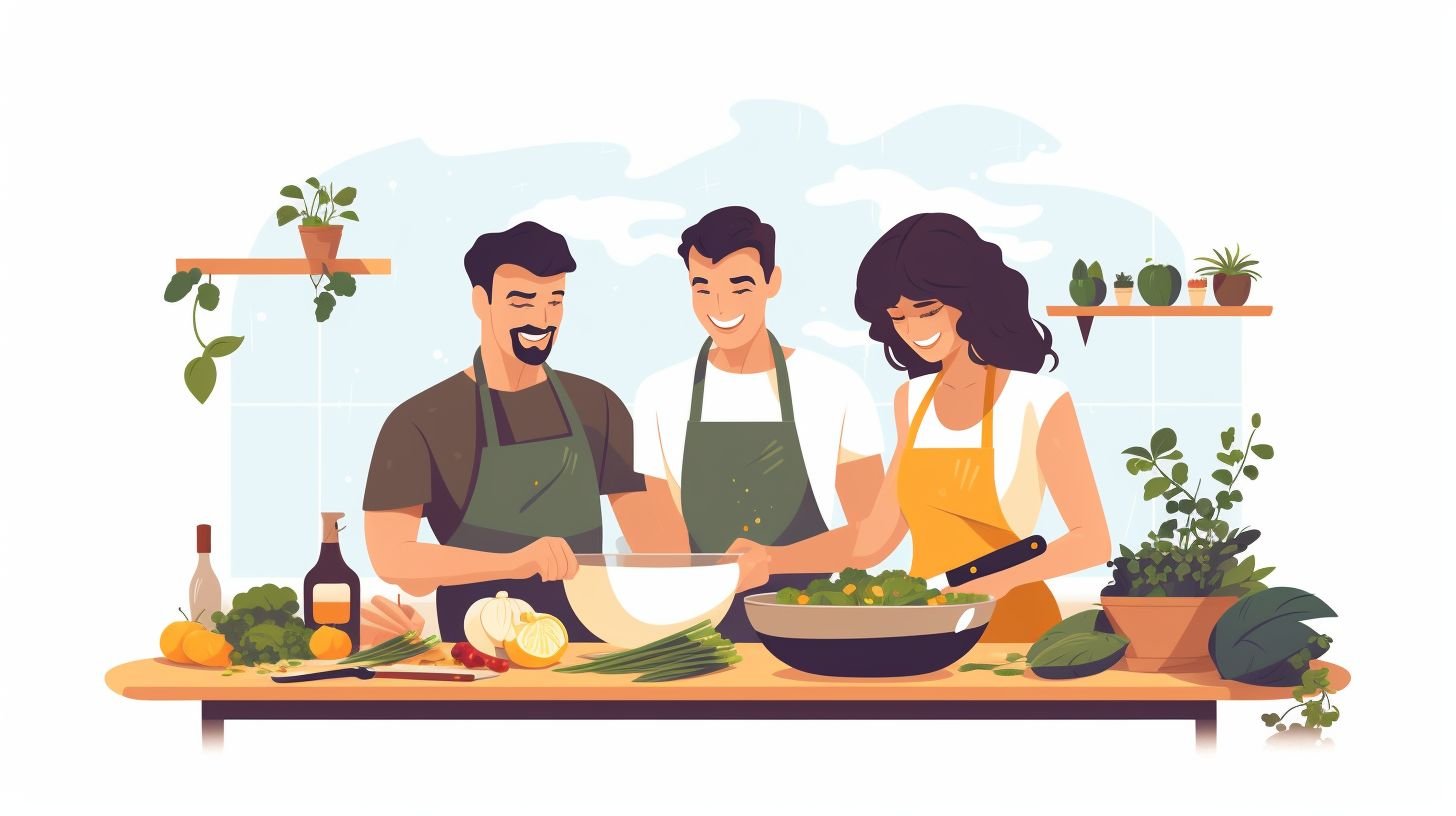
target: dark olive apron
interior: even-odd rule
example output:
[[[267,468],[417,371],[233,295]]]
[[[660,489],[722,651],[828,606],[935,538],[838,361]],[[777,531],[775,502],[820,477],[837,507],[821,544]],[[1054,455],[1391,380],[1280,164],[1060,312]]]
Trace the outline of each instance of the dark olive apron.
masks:
[[[577,412],[554,370],[544,365],[547,381],[564,413],[570,431],[569,436],[503,445],[479,350],[473,361],[486,444],[477,451],[472,484],[460,526],[445,541],[446,545],[494,553],[514,553],[544,535],[565,538],[575,553],[599,553],[602,549],[602,525],[598,483],[594,459]],[[532,577],[525,579],[506,579],[439,587],[436,594],[438,620],[443,641],[464,641],[463,620],[469,606],[482,597],[492,597],[502,590],[529,603],[536,610],[562,619],[573,642],[598,640],[581,624],[569,605],[562,582]]]
[[[777,381],[781,421],[703,422],[701,418],[711,338],[703,344],[696,363],[690,415],[687,426],[681,480],[682,509],[694,552],[722,553],[740,536],[764,545],[787,545],[821,533],[827,529],[810,484],[796,429],[788,373],[783,351],[776,339],[769,334]],[[803,587],[824,574],[789,574],[773,576],[768,583],[738,595],[717,630],[733,641],[758,641],[746,617],[741,599],[748,594],[776,591],[785,586]]]

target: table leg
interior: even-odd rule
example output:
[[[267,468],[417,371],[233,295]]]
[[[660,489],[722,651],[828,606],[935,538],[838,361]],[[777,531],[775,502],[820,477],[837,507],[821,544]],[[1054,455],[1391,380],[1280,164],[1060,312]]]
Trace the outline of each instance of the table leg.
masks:
[[[1198,753],[1211,753],[1216,749],[1217,717],[1217,706],[1211,705],[1206,715],[1197,717],[1194,721],[1195,735],[1195,748]]]
[[[224,743],[224,719],[208,718],[205,714],[201,720],[201,740],[204,751],[222,751]]]

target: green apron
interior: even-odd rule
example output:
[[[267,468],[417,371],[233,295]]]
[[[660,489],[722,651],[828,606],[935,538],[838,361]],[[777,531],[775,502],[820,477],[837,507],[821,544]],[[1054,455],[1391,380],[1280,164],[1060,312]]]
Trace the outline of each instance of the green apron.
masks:
[[[787,545],[821,533],[827,529],[810,484],[795,425],[789,378],[782,348],[770,332],[769,339],[775,365],[781,416],[779,421],[704,422],[701,418],[711,338],[704,343],[697,358],[681,475],[682,510],[694,552],[723,553],[736,538],[746,538],[764,545]],[[824,574],[789,574],[773,576],[767,584],[739,594],[717,630],[733,641],[758,641],[743,611],[742,598],[748,594],[776,591],[783,586],[802,586]]]
[[[548,383],[562,409],[570,430],[568,436],[503,445],[479,350],[473,359],[485,442],[477,452],[472,484],[460,526],[444,542],[451,546],[496,553],[514,553],[544,535],[565,538],[575,553],[599,553],[602,549],[602,523],[598,483],[594,458],[577,412],[554,370],[543,364]],[[464,641],[463,621],[467,609],[477,600],[503,590],[530,603],[535,610],[561,618],[572,642],[597,641],[572,612],[561,581],[546,582],[534,575],[526,579],[505,579],[439,587],[436,595],[438,620],[443,641]]]

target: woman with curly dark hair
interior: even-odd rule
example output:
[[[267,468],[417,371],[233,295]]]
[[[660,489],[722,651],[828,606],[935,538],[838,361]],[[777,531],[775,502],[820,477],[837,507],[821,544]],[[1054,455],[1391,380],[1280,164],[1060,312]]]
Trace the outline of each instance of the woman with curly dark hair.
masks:
[[[983,639],[992,642],[1030,642],[1062,618],[1044,580],[1104,563],[1110,554],[1110,536],[1071,397],[1060,382],[1040,372],[1047,363],[1057,364],[1049,330],[1030,316],[1026,278],[1004,263],[1000,247],[981,238],[966,221],[946,213],[924,213],[901,220],[871,247],[859,268],[855,301],[858,314],[870,324],[870,336],[884,345],[887,362],[911,377],[893,396],[899,441],[883,488],[871,512],[855,531],[852,565],[866,567],[882,562],[909,530],[912,538],[911,575],[932,577],[1032,534],[1048,489],[1067,526],[1067,533],[1048,544],[1046,555],[951,589],[989,594],[999,601]]]

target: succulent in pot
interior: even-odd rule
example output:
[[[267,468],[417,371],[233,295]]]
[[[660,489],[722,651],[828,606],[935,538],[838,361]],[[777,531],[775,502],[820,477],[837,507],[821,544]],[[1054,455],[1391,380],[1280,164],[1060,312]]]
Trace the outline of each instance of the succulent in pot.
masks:
[[[1221,516],[1243,501],[1242,482],[1258,479],[1259,469],[1252,459],[1272,459],[1273,446],[1252,443],[1262,418],[1256,413],[1244,445],[1236,447],[1237,431],[1231,427],[1219,434],[1222,448],[1215,456],[1224,466],[1210,475],[1220,488],[1210,496],[1202,494],[1202,480],[1193,482],[1172,428],[1162,428],[1154,434],[1148,447],[1137,446],[1126,449],[1128,471],[1134,475],[1156,473],[1143,486],[1146,501],[1162,501],[1170,516],[1134,550],[1124,545],[1109,564],[1113,569],[1112,583],[1102,591],[1102,605],[1116,633],[1130,639],[1125,665],[1133,671],[1206,671],[1213,668],[1208,646],[1210,633],[1220,617],[1243,595],[1266,588],[1262,582],[1274,568],[1257,566],[1254,557],[1240,557],[1260,536],[1258,529],[1234,528]]]
[[[1224,306],[1242,306],[1247,302],[1253,281],[1261,278],[1261,274],[1252,268],[1260,262],[1241,252],[1241,247],[1237,245],[1232,252],[1224,248],[1214,250],[1214,257],[1199,257],[1194,259],[1209,264],[1196,270],[1201,276],[1213,278],[1214,295],[1217,302]]]
[[[1196,307],[1204,305],[1207,292],[1207,280],[1204,278],[1192,278],[1187,283],[1188,298],[1191,305]]]
[[[1100,305],[1106,298],[1107,288],[1099,261],[1094,261],[1089,265],[1079,258],[1074,265],[1071,281],[1069,285],[1069,292],[1074,303],[1079,306],[1088,307]]]
[[[1140,271],[1137,281],[1138,290],[1144,301],[1151,306],[1164,307],[1173,305],[1177,300],[1181,290],[1182,278],[1178,270],[1170,264],[1153,264],[1151,258],[1146,258],[1147,265]]]
[[[1134,285],[1134,279],[1127,273],[1118,273],[1113,284],[1113,289],[1118,305],[1123,306],[1131,305],[1131,301]]]

